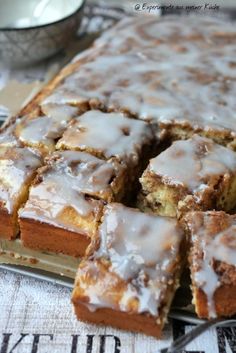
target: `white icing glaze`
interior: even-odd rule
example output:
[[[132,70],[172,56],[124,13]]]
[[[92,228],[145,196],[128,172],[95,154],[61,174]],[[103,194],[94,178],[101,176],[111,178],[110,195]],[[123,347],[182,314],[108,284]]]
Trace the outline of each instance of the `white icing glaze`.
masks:
[[[116,172],[114,163],[111,161],[105,161],[98,158],[89,154],[84,152],[70,151],[65,151],[58,154],[61,156],[59,163],[63,163],[63,158],[67,166],[67,172],[73,176],[77,178],[78,187],[82,192],[93,195],[97,195],[105,193],[106,191],[110,191],[110,187],[109,182],[111,178]]]
[[[207,246],[211,249],[210,250],[211,254],[213,254],[215,259],[223,262],[227,263],[236,267],[236,218],[232,223],[230,227],[230,228],[225,231],[218,233],[216,237],[214,237],[214,238],[210,245]],[[227,247],[225,243],[225,238],[230,239],[229,243]]]
[[[206,190],[211,177],[217,176],[218,180],[220,176],[233,173],[236,173],[236,153],[224,147],[217,144],[206,138],[195,135],[191,139],[184,141],[176,141],[167,149],[155,158],[150,161],[149,167],[150,171],[162,177],[164,181],[170,184],[182,185],[188,188],[191,192],[202,191]]]
[[[64,178],[60,175],[58,176],[54,175],[52,176],[48,176],[46,180],[38,185],[31,188],[30,195],[30,203],[33,199],[37,201],[37,207],[43,210],[49,219],[55,219],[60,213],[64,207],[72,206],[77,212],[83,216],[86,216],[92,209],[86,201],[84,197],[81,197],[79,193],[74,189],[70,182],[68,183],[66,178]],[[23,212],[23,216],[29,215],[31,212],[25,210],[25,212]],[[27,204],[26,207],[27,210]]]
[[[80,217],[85,218],[89,216],[94,216],[94,222],[102,205],[101,201],[87,199],[81,192],[82,187],[81,182],[81,178],[80,174],[76,172],[76,168],[73,168],[73,163],[81,161],[76,153],[77,152],[66,152],[61,154],[60,158],[56,161],[54,161],[54,154],[47,162],[48,168],[41,173],[40,176],[41,181],[37,184],[32,186],[30,190],[29,199],[24,207],[20,212],[20,217],[25,218],[32,218],[40,221],[44,221],[51,224],[58,225],[64,228],[85,233],[87,232],[85,225],[83,229],[77,221],[73,222],[74,217],[70,217],[70,215],[63,217],[64,212],[69,209],[71,209]],[[90,186],[92,188],[92,182]]]
[[[26,148],[21,148],[11,147],[7,148],[1,147],[0,150],[0,205],[7,210],[10,215],[16,206],[16,202],[17,203],[23,189],[31,178],[36,169],[41,166],[41,159],[35,154]]]
[[[214,295],[218,287],[222,284],[219,276],[215,271],[213,265],[214,260],[222,262],[228,265],[236,266],[236,221],[235,217],[227,215],[223,216],[227,218],[227,226],[223,226],[225,229],[218,231],[213,231],[213,236],[211,228],[217,228],[217,225],[226,223],[220,218],[218,219],[214,217],[214,212],[209,212],[207,213],[202,213],[193,215],[194,226],[192,227],[192,241],[196,249],[193,256],[193,264],[197,270],[192,271],[192,277],[196,286],[202,289],[207,296],[208,304],[208,315],[211,319],[217,316],[215,308]],[[200,250],[203,254],[202,258],[197,255]],[[219,214],[223,215],[222,211],[221,213],[215,213],[215,215]]]
[[[76,189],[82,192],[82,193],[98,197],[106,200],[113,197],[112,186],[112,179],[119,177],[119,173],[122,173],[123,169],[123,166],[111,160],[107,161],[102,160],[90,154],[84,152],[74,151],[64,151],[60,152],[56,152],[52,155],[51,159],[49,158],[48,162],[53,168],[58,170],[62,170],[71,178],[76,181]]]
[[[16,125],[12,124],[7,128],[2,130],[0,134],[0,147],[16,147],[20,144],[19,143],[14,135],[14,130],[15,126]]]
[[[173,283],[176,269],[175,267],[179,250],[180,243],[183,235],[181,230],[177,225],[177,220],[164,217],[157,217],[139,212],[138,210],[128,208],[120,204],[110,204],[106,206],[103,221],[100,227],[99,232],[100,246],[93,256],[96,268],[96,260],[103,259],[107,259],[111,264],[109,268],[109,272],[114,273],[127,283],[127,288],[123,293],[118,304],[111,299],[112,295],[106,287],[106,279],[102,282],[97,281],[95,286],[90,286],[82,281],[80,283],[84,291],[84,295],[89,297],[89,304],[90,306],[95,304],[96,308],[101,307],[109,307],[118,308],[123,311],[129,311],[129,304],[130,300],[138,300],[138,307],[137,312],[148,312],[152,315],[158,315],[160,305],[165,295],[168,284]],[[104,289],[99,291],[100,286]]]
[[[49,104],[43,103],[42,103],[40,107],[43,114],[49,117],[55,121],[58,122],[66,124],[69,121],[78,114],[78,108],[66,105],[53,104],[47,103]]]
[[[40,145],[44,145],[50,148],[54,146],[54,140],[60,138],[66,128],[68,123],[73,117],[77,115],[78,109],[74,107],[55,104],[42,104],[41,107],[42,113],[46,115],[41,116],[31,119],[27,116],[22,118],[17,121],[17,125],[15,130],[15,134],[19,139],[22,142],[27,145],[32,145],[36,146]]]
[[[15,133],[17,137],[22,142],[28,145],[36,145],[43,144],[49,146],[53,146],[53,141],[54,143],[53,137],[58,134],[56,134],[53,136],[52,131],[52,126],[53,122],[50,118],[45,116],[43,116],[33,119],[23,119],[19,123],[16,128]],[[60,135],[60,131],[62,134],[62,129],[59,129],[59,137]]]
[[[233,25],[218,18],[208,17],[201,18],[194,16],[190,16],[182,17],[180,21],[178,16],[165,16],[158,20],[155,16],[144,16],[141,18],[127,17],[122,20],[115,26],[109,30],[108,30],[99,38],[95,42],[95,48],[106,46],[106,50],[115,50],[121,52],[126,52],[132,48],[136,50],[138,48],[152,47],[163,42],[175,42],[189,41],[193,40],[197,42],[200,41],[206,42],[207,45],[214,45],[214,36],[221,34],[235,34],[235,29]]]
[[[85,113],[76,119],[65,132],[63,136],[57,143],[57,148],[65,147],[69,149],[88,150],[104,158],[108,159],[114,156],[125,162],[131,162],[135,164],[138,162],[139,155],[143,146],[150,143],[153,138],[152,130],[148,124],[144,122],[128,118],[120,113],[104,113],[94,110]]]
[[[236,129],[236,103],[234,98],[236,94],[236,31],[233,25],[217,19],[184,17],[180,20],[175,17],[166,17],[159,21],[152,16],[143,18],[129,19],[124,22],[129,28],[123,27],[123,22],[98,40],[94,50],[100,47],[98,56],[79,65],[77,70],[65,79],[45,101],[49,102],[74,104],[88,101],[92,106],[101,105],[110,110],[116,110],[128,111],[142,119],[151,119],[160,122],[165,125],[174,121],[184,125],[188,121],[192,127],[208,130],[213,128],[217,130],[228,129],[235,135]]]

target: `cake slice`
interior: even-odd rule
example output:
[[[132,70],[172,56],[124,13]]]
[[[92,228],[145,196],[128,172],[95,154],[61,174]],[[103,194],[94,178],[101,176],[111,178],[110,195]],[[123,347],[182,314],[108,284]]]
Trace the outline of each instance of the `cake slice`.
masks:
[[[36,250],[43,250],[61,253],[73,256],[82,256],[90,242],[96,232],[101,216],[104,202],[112,199],[119,195],[119,190],[122,179],[116,166],[111,162],[105,162],[87,154],[73,151],[66,151],[59,153],[55,153],[46,159],[46,165],[39,170],[35,183],[31,187],[28,200],[23,208],[19,211],[19,217],[21,233],[21,238],[24,246]]]
[[[56,141],[61,137],[63,133],[66,128],[69,121],[78,114],[78,108],[70,106],[57,104],[43,104],[35,110],[21,118],[16,121],[14,129],[14,135],[22,145],[31,147],[38,148],[47,153],[54,150]]]
[[[139,162],[141,157],[146,157],[143,154],[149,150],[154,142],[154,135],[151,126],[145,122],[127,118],[126,116],[120,113],[104,113],[97,110],[93,110],[83,114],[73,121],[58,142],[56,148],[59,149],[66,149],[84,151],[88,152],[100,158],[106,159],[115,158],[119,161],[128,165],[131,167],[136,166]]]
[[[117,203],[111,203],[105,207],[103,219],[98,232],[87,252],[87,258],[82,261],[79,266],[72,296],[72,300],[78,319],[99,324],[106,324],[123,329],[140,332],[160,338],[162,328],[166,320],[167,314],[175,291],[178,286],[184,248],[184,241],[183,230],[178,224],[176,219],[145,214],[135,209],[129,208]]]
[[[198,210],[219,209],[229,211],[235,208],[236,204],[236,153],[229,149],[215,143],[209,139],[194,135],[190,140],[177,141],[155,158],[151,160],[147,168],[144,172],[140,180],[142,186],[142,190],[139,199],[139,204],[142,209],[150,209],[155,213],[161,215],[174,217],[178,216],[190,210]]]
[[[19,230],[17,218],[17,212],[20,206],[26,201],[30,184],[36,173],[37,168],[41,166],[42,162],[41,156],[26,148],[21,148],[10,146],[12,147],[0,147],[0,238],[11,239],[15,238]]]
[[[189,259],[191,272],[193,299],[197,315],[201,318],[212,318],[224,316],[231,316],[236,314],[236,216],[227,214],[222,211],[209,211],[207,212],[193,212],[187,215],[185,219],[188,227],[191,243],[191,247]]]

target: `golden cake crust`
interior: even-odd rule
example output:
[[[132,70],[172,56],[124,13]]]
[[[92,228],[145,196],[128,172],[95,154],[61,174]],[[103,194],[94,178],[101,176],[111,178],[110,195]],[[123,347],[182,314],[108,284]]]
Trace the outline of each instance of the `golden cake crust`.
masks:
[[[75,302],[74,307],[75,313],[78,319],[85,322],[92,323],[99,325],[107,325],[124,330],[143,333],[148,335],[153,336],[159,339],[162,337],[162,325],[158,324],[154,318],[147,315],[142,315],[142,317],[137,314],[129,314],[125,312],[121,312],[113,310],[108,308],[98,309],[95,313],[90,311],[87,307],[82,304]]]
[[[54,253],[60,253],[68,255],[75,257],[80,257],[84,255],[87,248],[91,241],[90,237],[85,234],[73,231],[52,225],[45,222],[39,222],[36,220],[22,217],[21,216],[19,220],[21,232],[21,240],[24,246],[29,249],[45,251],[50,251]]]

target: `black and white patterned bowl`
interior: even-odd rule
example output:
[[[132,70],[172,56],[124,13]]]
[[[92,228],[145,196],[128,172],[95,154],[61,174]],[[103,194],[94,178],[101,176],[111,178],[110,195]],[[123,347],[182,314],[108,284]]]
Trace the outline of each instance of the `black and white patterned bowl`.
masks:
[[[65,47],[78,30],[83,14],[83,9],[85,0],[50,0],[42,15],[36,20],[34,17],[34,22],[27,26],[18,25],[25,22],[24,19],[32,18],[34,11],[40,0],[0,0],[0,60],[10,65],[19,66],[31,64],[47,58],[55,54]]]

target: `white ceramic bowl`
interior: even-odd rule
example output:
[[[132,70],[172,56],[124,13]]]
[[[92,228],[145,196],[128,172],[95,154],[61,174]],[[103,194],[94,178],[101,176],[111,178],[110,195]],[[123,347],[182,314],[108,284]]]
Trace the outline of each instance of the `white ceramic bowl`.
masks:
[[[53,55],[65,47],[78,29],[83,13],[84,0],[0,0],[0,60],[16,66],[31,64],[49,57]]]

